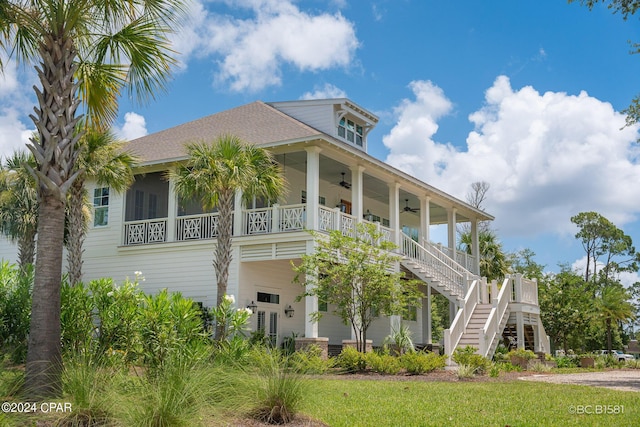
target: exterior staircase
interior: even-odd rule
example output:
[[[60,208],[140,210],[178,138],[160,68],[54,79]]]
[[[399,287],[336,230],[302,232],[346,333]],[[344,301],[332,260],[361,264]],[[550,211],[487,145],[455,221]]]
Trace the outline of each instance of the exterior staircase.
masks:
[[[457,306],[457,313],[449,329],[445,330],[444,350],[450,358],[456,348],[470,345],[477,348],[479,354],[491,358],[502,336],[502,332],[509,317],[508,303],[511,296],[507,289],[511,288],[504,283],[499,295],[495,281],[492,285],[492,295],[499,297],[490,303],[486,280],[472,273],[433,245],[422,246],[403,233],[400,239],[401,265],[411,272],[433,289],[447,298]]]
[[[458,343],[459,348],[469,345],[479,349],[480,334],[488,319],[492,308],[492,304],[477,304],[471,315],[469,322],[462,335]]]

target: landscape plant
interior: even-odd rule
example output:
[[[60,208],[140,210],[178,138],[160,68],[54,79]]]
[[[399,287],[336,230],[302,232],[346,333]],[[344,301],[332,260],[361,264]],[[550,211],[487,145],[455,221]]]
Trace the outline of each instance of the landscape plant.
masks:
[[[405,369],[408,374],[417,375],[428,373],[446,367],[446,355],[441,355],[431,352],[418,351],[420,352],[411,352],[403,354],[399,359],[401,367]]]
[[[179,165],[171,175],[175,183],[175,193],[188,200],[197,200],[205,211],[217,210],[217,240],[213,262],[216,274],[217,288],[216,307],[221,305],[227,293],[229,270],[232,258],[233,211],[236,192],[241,192],[244,202],[249,203],[255,198],[275,203],[285,190],[285,181],[279,166],[269,151],[248,143],[233,135],[221,135],[211,141],[192,143],[186,146],[188,161]],[[223,323],[218,323],[215,332],[215,339],[224,340]]]
[[[0,354],[7,354],[12,362],[18,364],[24,363],[27,352],[27,343],[31,311],[31,293],[33,282],[33,268],[30,264],[21,269],[4,261],[0,261]]]
[[[421,294],[418,289],[419,280],[406,280],[403,273],[393,269],[400,258],[392,252],[396,248],[374,224],[357,223],[353,235],[344,235],[341,230],[333,230],[327,236],[312,232],[316,242],[314,254],[303,254],[301,263],[291,263],[296,274],[294,281],[304,286],[304,291],[300,298],[308,296],[316,297],[333,307],[333,313],[355,332],[357,350],[362,352],[366,352],[367,331],[376,317],[406,314],[408,307],[419,307],[421,299]],[[316,322],[325,314],[318,310],[307,314]]]
[[[477,348],[468,345],[463,348],[457,348],[452,356],[453,361],[461,367],[464,366],[464,371],[469,369],[475,374],[484,374],[490,366],[490,361],[486,358],[477,353]]]

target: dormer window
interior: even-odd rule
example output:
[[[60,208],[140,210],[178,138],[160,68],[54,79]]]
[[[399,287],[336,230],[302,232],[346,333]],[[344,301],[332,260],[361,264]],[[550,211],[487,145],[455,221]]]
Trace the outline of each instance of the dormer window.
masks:
[[[343,117],[340,120],[338,127],[338,136],[350,142],[355,144],[360,147],[363,147],[364,130],[363,126]]]

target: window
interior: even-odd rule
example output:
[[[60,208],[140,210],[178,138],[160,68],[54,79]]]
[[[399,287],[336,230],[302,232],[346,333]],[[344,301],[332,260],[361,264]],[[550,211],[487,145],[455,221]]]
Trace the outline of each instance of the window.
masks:
[[[108,216],[109,194],[109,187],[100,187],[94,189],[94,197],[93,201],[94,211],[94,226],[104,226],[108,225]]]
[[[257,292],[257,301],[259,302],[275,304],[279,304],[279,296],[278,294],[274,294],[262,292]]]
[[[338,127],[338,136],[361,147],[363,146],[364,134],[364,126],[357,124],[351,120],[343,118],[341,118]]]
[[[307,203],[307,195],[306,190],[302,190],[301,193],[301,203]],[[325,206],[326,204],[326,198],[323,196],[318,196],[319,204]]]
[[[144,217],[144,192],[140,190],[135,190],[134,209],[134,219],[137,220],[142,220]]]

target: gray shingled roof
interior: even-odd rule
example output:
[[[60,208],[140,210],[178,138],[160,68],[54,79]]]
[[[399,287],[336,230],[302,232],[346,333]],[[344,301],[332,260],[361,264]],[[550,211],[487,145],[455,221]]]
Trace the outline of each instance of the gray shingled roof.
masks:
[[[164,161],[186,158],[185,144],[200,141],[213,141],[216,137],[226,134],[232,134],[249,143],[263,145],[284,141],[308,139],[321,135],[319,131],[297,120],[260,101],[252,103],[228,110],[133,140],[128,142],[125,148],[140,158],[142,163],[156,163]]]

